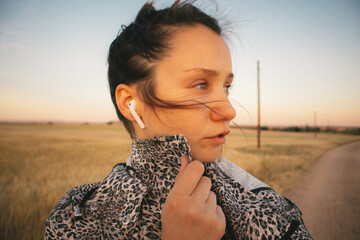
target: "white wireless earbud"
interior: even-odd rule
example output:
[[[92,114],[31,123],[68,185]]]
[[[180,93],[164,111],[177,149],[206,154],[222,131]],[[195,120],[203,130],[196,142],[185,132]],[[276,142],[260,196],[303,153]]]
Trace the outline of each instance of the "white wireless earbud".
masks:
[[[144,124],[138,115],[135,110],[135,100],[131,100],[128,104],[130,112],[135,119],[138,124],[142,130],[143,128],[144,130],[145,126]]]

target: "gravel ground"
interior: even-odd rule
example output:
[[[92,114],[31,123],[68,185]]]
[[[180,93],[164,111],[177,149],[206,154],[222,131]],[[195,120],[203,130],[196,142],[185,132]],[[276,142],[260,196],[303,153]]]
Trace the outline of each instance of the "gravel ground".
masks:
[[[351,240],[360,239],[360,142],[354,142],[336,148],[331,150],[324,155],[309,169],[291,192],[287,196],[299,206],[303,214],[305,224],[314,240],[333,239]]]

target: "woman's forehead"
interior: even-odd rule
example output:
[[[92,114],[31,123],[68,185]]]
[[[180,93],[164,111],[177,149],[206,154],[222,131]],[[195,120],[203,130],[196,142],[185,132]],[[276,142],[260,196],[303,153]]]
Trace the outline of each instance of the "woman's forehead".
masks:
[[[171,40],[171,47],[167,55],[159,64],[171,70],[186,71],[189,69],[210,69],[218,72],[225,71],[231,72],[231,57],[229,49],[225,41],[216,33],[205,26],[198,25],[193,27],[182,28],[178,30]]]

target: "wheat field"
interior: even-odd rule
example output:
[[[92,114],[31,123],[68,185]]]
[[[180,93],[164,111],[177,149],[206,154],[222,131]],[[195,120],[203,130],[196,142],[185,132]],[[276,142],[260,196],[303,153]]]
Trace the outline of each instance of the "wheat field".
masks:
[[[45,220],[57,201],[69,189],[78,185],[102,180],[116,163],[125,161],[129,153],[131,141],[123,127],[119,125],[21,125],[1,124],[0,129],[0,182],[1,186],[0,197],[0,239],[39,239],[43,238]],[[335,134],[318,134],[316,139],[312,133],[298,133],[262,131],[262,148],[256,149],[256,131],[246,129],[233,129],[223,150],[223,156],[227,158],[268,184],[276,190],[285,195],[308,167],[327,150],[347,142],[360,140],[360,136],[354,136]]]

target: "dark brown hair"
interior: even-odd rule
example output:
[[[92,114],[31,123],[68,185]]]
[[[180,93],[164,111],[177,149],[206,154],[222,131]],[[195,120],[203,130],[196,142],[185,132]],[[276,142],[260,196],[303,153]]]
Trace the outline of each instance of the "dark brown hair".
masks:
[[[111,44],[108,56],[108,78],[111,97],[117,113],[118,117],[123,123],[132,138],[134,138],[134,129],[132,123],[123,116],[117,107],[115,95],[115,90],[119,84],[131,85],[136,83],[139,96],[148,106],[171,107],[179,107],[190,106],[171,102],[167,102],[155,96],[153,73],[154,75],[154,70],[153,63],[163,58],[171,47],[169,44],[169,40],[176,31],[184,27],[190,27],[200,24],[205,26],[212,30],[220,36],[222,31],[216,19],[208,15],[192,4],[195,2],[176,0],[170,7],[159,10],[154,9],[154,2],[147,2],[140,10],[134,22],[127,26],[122,26],[122,31]]]

